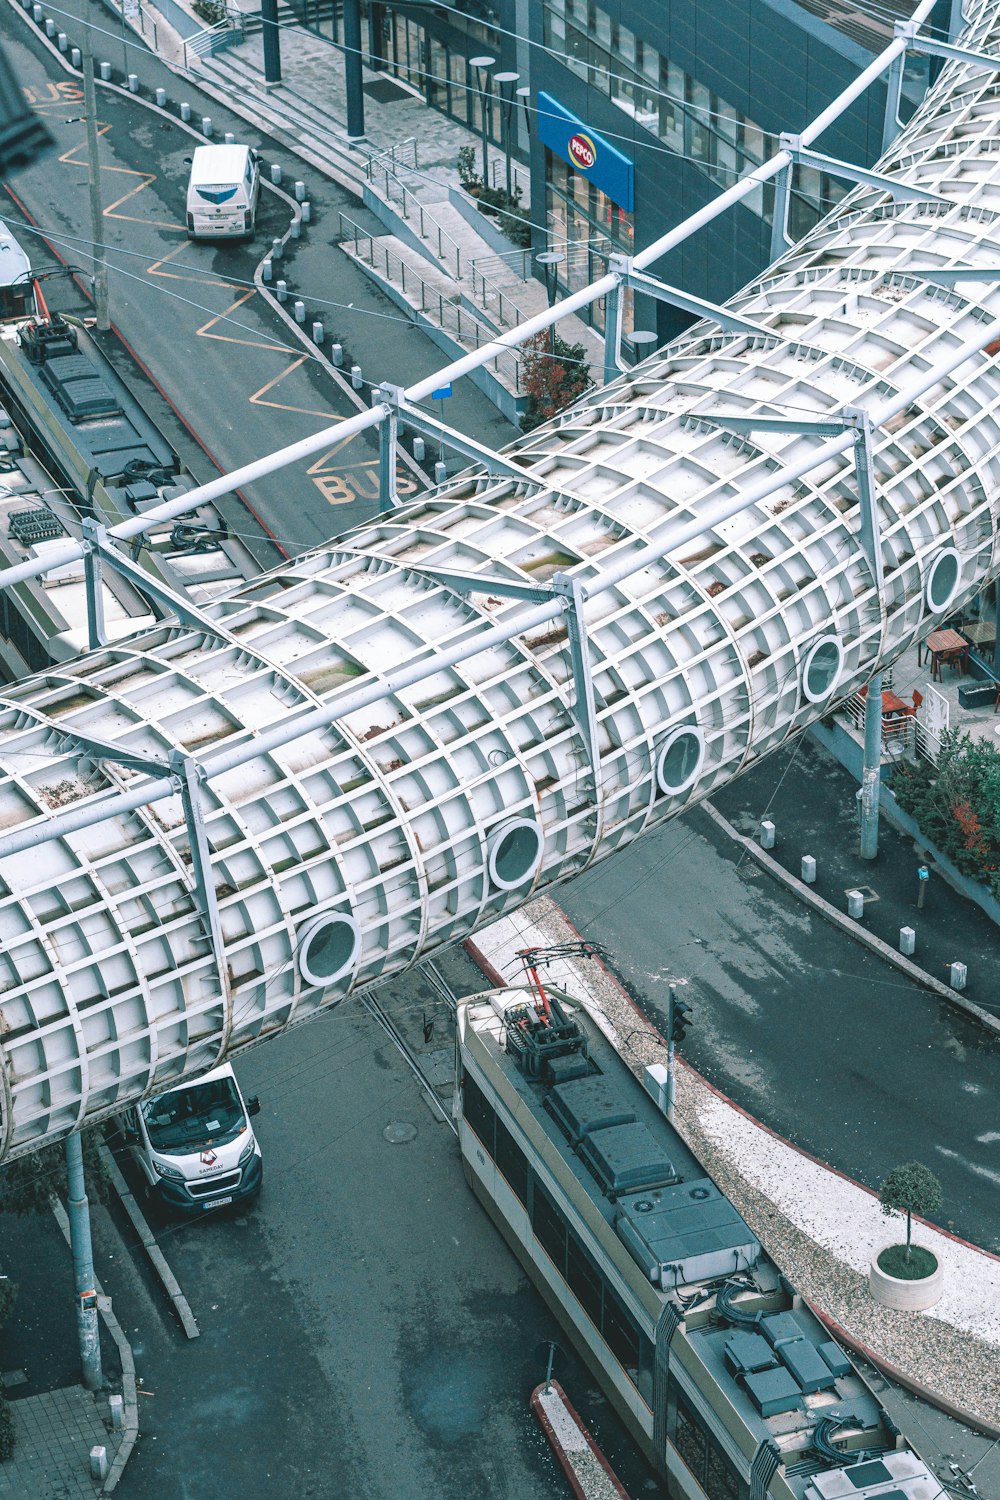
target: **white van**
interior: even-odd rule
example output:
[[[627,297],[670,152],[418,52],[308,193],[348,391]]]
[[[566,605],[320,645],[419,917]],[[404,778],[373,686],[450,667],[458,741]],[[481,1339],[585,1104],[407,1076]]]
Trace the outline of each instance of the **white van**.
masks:
[[[259,154],[247,146],[234,144],[197,147],[191,160],[187,197],[187,232],[191,238],[224,238],[253,235],[260,190]]]
[[[244,1100],[231,1066],[226,1064],[194,1080],[160,1095],[148,1098],[123,1113],[119,1120],[128,1147],[144,1178],[147,1194],[171,1209],[197,1214],[254,1197],[262,1187],[262,1156],[249,1119],[260,1110],[259,1099]]]

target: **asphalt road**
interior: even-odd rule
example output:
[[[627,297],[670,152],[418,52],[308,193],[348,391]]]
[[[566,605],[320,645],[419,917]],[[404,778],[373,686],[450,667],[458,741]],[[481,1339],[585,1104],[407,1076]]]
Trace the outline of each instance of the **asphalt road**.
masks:
[[[221,1494],[379,1500],[548,1500],[565,1484],[527,1406],[531,1389],[545,1376],[546,1339],[563,1337],[462,1178],[455,1136],[423,1100],[395,1049],[360,1007],[349,1005],[242,1057],[236,1067],[245,1089],[260,1094],[263,1109],[255,1122],[265,1159],[264,1191],[252,1209],[158,1226],[158,1238],[200,1323],[201,1338],[186,1342],[136,1257],[124,1255],[117,1225],[101,1210],[95,1216],[95,1263],[136,1353],[143,1434],[118,1492],[126,1500],[216,1500]],[[446,1075],[454,1046],[446,1009],[416,974],[387,985],[384,1001],[411,1032],[424,1062]],[[586,1373],[567,1353],[556,1370],[634,1495],[660,1493]],[[460,951],[443,961],[450,980],[462,992],[481,986],[482,978]],[[384,1133],[390,1124],[413,1126],[413,1138],[393,1145]],[[421,1041],[424,1015],[436,1023],[429,1046]]]
[[[558,899],[582,934],[607,946],[612,966],[651,1018],[665,1030],[668,987],[673,980],[694,1014],[681,1052],[711,1082],[772,1128],[853,1178],[875,1189],[896,1164],[917,1158],[930,1164],[945,1188],[939,1223],[986,1248],[1000,1252],[996,1199],[1000,1173],[996,1112],[1000,1048],[984,1031],[817,916],[740,852],[700,811],[644,835],[643,839],[559,890]]]
[[[113,322],[222,468],[228,470],[315,432],[359,409],[340,386],[302,347],[253,285],[254,269],[272,240],[288,227],[288,207],[270,191],[262,192],[257,235],[252,244],[190,242],[184,228],[187,163],[196,139],[134,98],[99,88],[102,194]],[[357,359],[367,382],[410,382],[441,367],[444,357],[336,247],[340,208],[357,218],[363,212],[345,190],[298,165],[266,138],[253,138],[268,160],[284,160],[290,176],[306,176],[314,219],[282,259],[280,273],[344,346],[347,364]],[[89,273],[91,252],[82,93],[27,26],[5,8],[0,13],[0,34],[22,85],[57,140],[56,151],[17,176],[12,191],[60,258]],[[366,434],[246,487],[245,498],[283,549],[291,554],[320,544],[374,514],[377,500],[377,438]],[[161,84],[173,100],[182,92],[196,113],[211,113],[219,135],[230,128],[246,140],[249,127],[167,71],[155,57],[134,51],[132,64],[151,88]],[[465,381],[448,404],[446,419],[488,441],[500,442],[514,433],[481,393]],[[12,200],[0,212],[35,260],[55,261]],[[401,496],[417,491],[413,474],[400,465],[398,479]],[[56,280],[46,286],[50,305],[59,306]],[[94,6],[95,22],[107,26],[107,9]]]

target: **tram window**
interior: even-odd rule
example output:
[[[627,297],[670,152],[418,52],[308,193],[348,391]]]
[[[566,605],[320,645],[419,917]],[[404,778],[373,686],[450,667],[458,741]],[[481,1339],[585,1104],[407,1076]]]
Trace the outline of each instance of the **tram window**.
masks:
[[[700,1485],[705,1477],[706,1460],[708,1444],[706,1434],[691,1411],[679,1398],[677,1404],[676,1431],[674,1445],[680,1457],[696,1479]]]
[[[539,1182],[535,1180],[533,1185],[531,1217],[534,1234],[548,1254],[561,1275],[565,1275],[567,1231],[565,1223],[557,1207]]]
[[[706,1481],[704,1487],[711,1500],[739,1500],[740,1485],[738,1477],[726,1462],[722,1454],[712,1443],[708,1448]]]
[[[494,1136],[495,1112],[470,1074],[466,1072],[462,1083],[463,1113],[466,1121],[479,1138],[491,1158],[494,1153]]]
[[[604,1300],[603,1336],[616,1360],[634,1379],[638,1372],[640,1335],[636,1323],[613,1292],[606,1286]]]
[[[602,1280],[590,1257],[574,1235],[569,1233],[567,1280],[570,1288],[586,1314],[597,1329],[601,1329],[602,1317]]]
[[[527,1205],[527,1191],[528,1171],[526,1158],[501,1120],[497,1118],[495,1122],[496,1145],[495,1158],[497,1167],[522,1205]]]

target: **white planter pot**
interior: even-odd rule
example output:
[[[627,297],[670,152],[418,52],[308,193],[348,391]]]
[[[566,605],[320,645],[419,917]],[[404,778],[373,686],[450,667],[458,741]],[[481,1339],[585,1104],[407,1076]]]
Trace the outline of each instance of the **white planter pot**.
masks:
[[[901,1279],[888,1274],[878,1267],[877,1256],[870,1262],[869,1275],[869,1289],[873,1299],[882,1306],[895,1310],[910,1311],[923,1311],[935,1305],[942,1295],[944,1278],[943,1269],[939,1260],[936,1270],[928,1276],[917,1280]]]

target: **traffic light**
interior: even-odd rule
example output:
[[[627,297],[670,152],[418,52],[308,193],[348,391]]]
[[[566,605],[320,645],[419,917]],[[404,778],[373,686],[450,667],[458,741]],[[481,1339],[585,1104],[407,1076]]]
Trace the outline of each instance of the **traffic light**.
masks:
[[[672,997],[671,1011],[670,1040],[674,1043],[679,1043],[684,1040],[692,1012],[692,1007],[684,1002]]]

